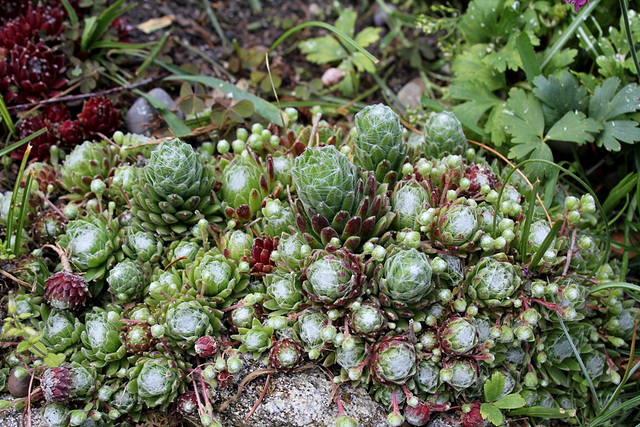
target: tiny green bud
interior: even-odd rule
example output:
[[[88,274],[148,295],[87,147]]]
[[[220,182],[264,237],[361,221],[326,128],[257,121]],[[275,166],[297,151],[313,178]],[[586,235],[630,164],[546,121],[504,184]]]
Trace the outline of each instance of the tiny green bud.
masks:
[[[453,371],[450,369],[442,369],[439,374],[441,382],[448,382],[452,380],[453,378]]]
[[[330,320],[335,321],[342,316],[339,310],[335,309],[332,309],[327,311],[327,315]]]
[[[494,204],[497,202],[499,195],[497,191],[493,190],[492,190],[486,195],[486,199],[488,203]]]
[[[564,199],[565,210],[569,211],[576,210],[578,207],[580,202],[579,199],[573,196],[569,196]]]
[[[468,178],[461,178],[460,181],[459,185],[462,190],[467,190],[470,188],[471,182]]]
[[[470,305],[466,310],[466,314],[471,317],[476,316],[478,313],[478,307],[474,305]]]
[[[223,357],[217,357],[215,364],[215,370],[219,371],[223,371],[225,370],[227,366],[226,361]]]
[[[499,250],[503,249],[506,246],[507,242],[505,238],[503,237],[499,237],[494,240],[494,245],[493,245],[495,249]]]
[[[287,107],[284,112],[289,118],[291,123],[292,122],[296,122],[298,119],[298,112],[295,108],[291,107]]]
[[[372,258],[376,260],[377,261],[381,262],[385,259],[386,255],[386,249],[380,245],[376,245],[376,246],[372,252]]]
[[[115,420],[119,418],[121,415],[121,413],[117,410],[115,409],[111,409],[108,414],[108,416],[111,420]]]
[[[112,138],[115,143],[119,145],[121,145],[124,141],[124,133],[121,131],[117,131],[113,134]]]
[[[438,293],[438,297],[437,297],[439,301],[444,303],[449,301],[451,300],[453,295],[452,294],[451,290],[444,288],[445,289],[441,289]]]
[[[482,249],[486,251],[492,249],[494,246],[495,242],[493,238],[491,236],[487,235],[483,235],[480,240],[480,245]]]
[[[72,410],[71,412],[70,410],[70,415],[69,424],[73,426],[78,426],[85,422],[87,418],[87,415],[85,411],[81,410]]]
[[[272,148],[276,148],[280,146],[281,142],[281,141],[280,137],[276,135],[272,135],[269,139],[269,144]]]
[[[342,246],[342,244],[341,240],[337,237],[332,237],[334,238],[331,238],[329,243],[330,245],[335,247],[338,248]]]
[[[254,123],[251,128],[252,135],[253,134],[260,134],[263,132],[264,128],[264,127],[262,124],[258,123]]]
[[[505,230],[504,232],[503,230],[501,237],[504,238],[507,243],[508,243],[512,242],[515,237],[515,233],[511,230]]]
[[[425,161],[425,162],[421,164],[419,162],[417,170],[419,174],[423,176],[424,177],[428,177],[432,171],[432,163],[427,161]]]
[[[411,174],[413,171],[413,167],[411,164],[407,163],[405,163],[402,167],[402,174],[405,175]]]
[[[568,215],[567,216],[567,222],[571,225],[573,225],[577,223],[580,219],[580,212],[576,211],[570,211]]]
[[[258,151],[262,150],[264,144],[262,139],[259,134],[254,133],[249,136],[249,137],[247,141],[248,144],[253,150]]]
[[[437,257],[432,260],[430,264],[432,268],[433,273],[437,275],[439,275],[446,271],[447,267],[448,264],[442,258],[438,257]]]
[[[234,152],[235,153],[240,153],[244,151],[246,147],[245,141],[244,141],[240,139],[237,139],[233,141],[231,145]]]
[[[272,136],[272,134],[268,129],[264,129],[260,134],[262,140],[265,141],[269,141]]]
[[[454,301],[454,310],[460,313],[466,312],[465,311],[467,307],[467,303],[465,300],[461,299],[458,299]]]
[[[161,338],[164,336],[165,330],[164,326],[160,324],[156,324],[151,327],[151,332],[153,337],[156,338]]]
[[[591,238],[587,236],[582,236],[578,242],[578,247],[583,250],[588,250],[592,248],[593,246],[593,242]]]
[[[446,200],[448,201],[452,201],[456,199],[457,197],[457,192],[454,190],[448,190],[446,194]]]
[[[95,179],[91,181],[90,187],[92,192],[99,196],[103,194],[106,189],[106,184],[100,179]]]
[[[230,374],[231,373],[235,373],[239,372],[242,367],[243,364],[241,359],[236,356],[233,356],[228,358],[227,364],[227,368]]]
[[[238,128],[236,132],[236,138],[241,141],[244,142],[247,140],[249,134],[246,128]]]
[[[537,386],[539,382],[537,376],[534,372],[528,372],[524,377],[523,383],[524,381],[525,386],[532,388],[538,387]]]
[[[217,151],[222,154],[225,154],[229,152],[231,147],[230,143],[226,140],[223,139],[223,140],[218,141],[217,146]]]
[[[370,255],[375,247],[375,245],[374,244],[370,242],[366,242],[363,247],[363,253],[366,255]]]

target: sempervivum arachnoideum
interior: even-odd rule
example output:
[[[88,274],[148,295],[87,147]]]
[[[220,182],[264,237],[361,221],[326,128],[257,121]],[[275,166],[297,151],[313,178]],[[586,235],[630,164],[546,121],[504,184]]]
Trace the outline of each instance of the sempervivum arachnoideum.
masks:
[[[246,150],[242,155],[238,155],[229,163],[221,162],[222,174],[222,182],[221,195],[224,212],[227,218],[246,222],[252,220],[260,210],[264,199],[272,193],[278,196],[281,190],[281,186],[276,187],[276,179],[273,158],[270,154],[263,162],[252,150]]]
[[[424,210],[431,207],[432,199],[432,191],[429,180],[418,180],[414,178],[396,182],[391,198],[391,202],[392,208],[396,214],[394,222],[394,229],[399,230],[409,228],[414,229],[418,229],[417,218]]]
[[[296,274],[292,272],[287,274],[281,273],[265,275],[263,279],[266,289],[267,299],[263,302],[263,306],[267,309],[273,312],[278,311],[277,315],[295,311],[304,301],[301,289],[301,284]]]
[[[331,243],[334,238],[338,239],[344,247],[354,251],[371,238],[379,236],[389,228],[395,216],[391,209],[387,192],[387,184],[378,185],[374,172],[365,172],[361,178],[356,166],[342,153],[333,146],[307,148],[301,156],[297,157],[291,171],[297,191],[297,197],[292,207],[295,211],[297,227],[309,245],[315,248],[321,248]]]
[[[429,237],[439,246],[447,249],[453,252],[470,252],[479,249],[477,243],[483,233],[479,226],[477,210],[477,205],[473,199],[458,198],[454,201],[444,203],[437,208],[428,209],[418,220],[422,226],[421,230],[429,233]]]
[[[232,301],[237,299],[249,284],[249,277],[246,271],[241,271],[237,264],[220,253],[217,249],[199,255],[187,268],[185,276],[185,281],[191,286],[189,293],[206,297],[213,303],[222,308],[230,305]]]
[[[113,295],[115,303],[128,303],[136,300],[141,294],[143,289],[148,285],[150,273],[144,264],[127,259],[118,263],[110,270],[106,280],[108,284],[108,290]]]
[[[94,368],[74,362],[68,365],[64,365],[54,368],[46,370],[41,379],[41,385],[45,399],[49,402],[54,402],[65,403],[71,400],[81,400],[90,396],[95,389],[97,374]]]
[[[173,240],[184,236],[191,232],[191,228],[202,218],[210,222],[217,222],[222,219],[216,213],[221,209],[213,193],[215,181],[213,167],[206,165],[190,145],[176,138],[163,142],[152,152],[150,160],[138,174],[138,181],[133,187],[132,211],[138,218],[144,229],[155,233],[165,240]]]
[[[440,328],[438,332],[442,350],[448,354],[457,355],[465,355],[471,353],[478,343],[478,338],[476,328],[472,322],[465,318],[458,316],[453,316],[446,321]]]
[[[142,263],[158,263],[162,258],[164,247],[163,241],[157,235],[134,226],[131,226],[126,228],[124,243],[122,247],[124,254],[131,259],[136,260]]]
[[[300,339],[300,342],[312,360],[318,359],[325,348],[325,338],[322,333],[323,328],[329,323],[327,316],[317,309],[310,308],[304,311],[296,318],[296,322],[294,328],[297,332]]]
[[[118,361],[124,358],[126,354],[126,348],[121,339],[121,330],[123,326],[120,313],[111,308],[105,310],[95,306],[85,317],[85,330],[81,334],[81,339],[84,346],[81,349],[83,355],[96,367],[102,367],[109,363]]]
[[[516,266],[509,260],[505,254],[501,253],[493,256],[481,258],[466,274],[466,284],[468,288],[469,295],[477,302],[482,305],[490,307],[507,306],[511,305],[512,301],[510,298],[520,286],[522,280]]]
[[[375,299],[371,299],[359,304],[355,303],[351,305],[348,316],[350,331],[362,337],[372,339],[384,333],[388,324],[386,314],[380,307],[379,303]]]
[[[84,278],[89,282],[94,284],[95,289],[92,289],[92,294],[97,295],[103,284],[101,282],[105,277],[108,270],[120,256],[120,249],[121,239],[119,235],[119,228],[117,221],[109,219],[105,214],[101,214],[86,217],[69,222],[65,234],[59,238],[58,244],[71,252],[70,261],[85,273]]]
[[[45,311],[43,309],[42,314],[43,319],[39,324],[39,329],[43,334],[41,342],[49,349],[59,353],[67,351],[73,351],[73,347],[80,341],[80,336],[84,328],[84,324],[71,313],[57,310]]]
[[[362,264],[356,255],[344,248],[337,249],[330,246],[323,250],[316,250],[305,261],[305,267],[301,277],[303,293],[313,302],[321,304],[328,309],[344,306],[347,302],[365,293],[364,285],[365,276],[362,270]]]
[[[204,336],[219,332],[224,328],[220,319],[222,318],[222,312],[216,309],[204,299],[198,299],[189,295],[183,295],[177,299],[163,303],[158,309],[157,316],[158,324],[162,325],[164,329],[164,337],[170,344],[191,354],[195,355],[194,345],[197,340]]]
[[[151,352],[137,360],[135,367],[129,369],[128,376],[130,381],[127,387],[128,391],[136,395],[145,404],[147,408],[153,408],[166,409],[172,403],[183,388],[184,373],[183,368],[172,358],[156,352]]]
[[[396,247],[387,254],[385,261],[376,267],[372,283],[379,299],[387,314],[392,320],[396,320],[400,317],[413,317],[414,311],[424,308],[428,303],[425,297],[434,289],[435,284],[432,280],[432,269],[428,257],[423,253],[414,248],[406,249]]]
[[[86,141],[78,146],[66,157],[63,165],[60,170],[61,174],[61,185],[68,193],[63,198],[70,200],[81,200],[86,198],[87,194],[91,193],[91,182],[96,179],[103,180],[107,178],[115,165],[117,161],[117,148],[109,145],[107,141],[96,142]]]
[[[406,336],[391,336],[384,338],[373,346],[369,363],[370,370],[375,380],[384,385],[393,385],[391,384],[404,385],[416,372],[418,358],[415,346]]]
[[[122,329],[121,339],[125,346],[128,354],[142,354],[152,350],[156,343],[156,339],[152,336],[151,327],[148,323],[140,321],[133,321],[124,319],[123,321],[125,324]]]
[[[429,117],[424,128],[424,142],[423,146],[425,157],[434,157],[438,158],[448,154],[463,154],[467,151],[468,144],[460,122],[453,113],[446,111],[438,113],[432,113]]]
[[[300,345],[290,338],[282,338],[282,339],[275,341],[272,346],[269,355],[269,365],[278,371],[287,372],[291,371],[301,363],[303,359],[304,351]]]
[[[262,276],[271,272],[275,269],[276,263],[271,258],[271,254],[277,248],[279,240],[278,237],[267,237],[254,239],[251,255],[249,261],[252,269],[251,274],[255,276]]]
[[[354,138],[355,156],[355,162],[365,169],[374,172],[378,182],[394,183],[406,157],[407,147],[403,140],[403,129],[398,115],[389,107],[381,104],[367,106],[355,115],[355,134]]]
[[[75,274],[70,271],[65,270],[54,274],[46,280],[44,289],[45,293],[45,298],[52,307],[59,310],[66,310],[75,311],[83,308],[87,298],[91,297],[88,284],[84,277]]]

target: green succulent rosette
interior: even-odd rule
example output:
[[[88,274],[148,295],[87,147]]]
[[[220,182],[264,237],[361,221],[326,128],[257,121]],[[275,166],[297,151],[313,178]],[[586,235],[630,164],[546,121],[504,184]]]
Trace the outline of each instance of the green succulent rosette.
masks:
[[[176,269],[183,270],[195,260],[198,255],[204,251],[200,243],[190,240],[179,240],[171,243],[167,249],[163,259],[162,264],[166,266],[170,265]]]
[[[423,180],[419,181],[413,178],[405,181],[400,181],[395,184],[391,199],[391,206],[396,215],[393,225],[396,230],[401,230],[409,228],[414,229],[419,229],[417,222],[418,216],[426,209],[430,208],[431,195],[431,191],[428,186],[428,181]]]
[[[243,257],[247,259],[250,257],[253,246],[253,238],[249,234],[242,230],[231,230],[223,235],[220,244],[220,249],[226,257],[236,262],[236,263],[240,262]]]
[[[51,402],[44,405],[42,409],[41,416],[43,421],[45,425],[52,427],[67,427],[69,423],[70,416],[70,410],[64,405],[60,403]]]
[[[473,387],[478,380],[478,367],[475,361],[468,359],[450,359],[447,364],[447,368],[442,370],[440,374],[440,378],[451,386],[455,390],[459,392]]]
[[[119,227],[116,221],[107,219],[105,214],[86,216],[72,221],[67,225],[66,233],[59,238],[58,243],[63,248],[71,251],[70,262],[85,273],[83,277],[88,282],[101,282],[105,277],[108,271],[122,255],[120,251],[121,239],[119,235]],[[99,292],[92,288],[90,293],[96,296]]]
[[[149,279],[150,273],[144,264],[129,259],[125,259],[117,264],[110,270],[107,278],[108,288],[109,292],[113,295],[115,303],[128,303],[136,300],[141,296],[142,290],[146,288],[149,283]]]
[[[266,292],[267,298],[263,303],[264,307],[275,315],[294,312],[304,301],[301,284],[296,274],[292,272],[287,274],[280,273],[268,274],[264,276],[263,280],[266,287]]]
[[[355,149],[355,163],[367,170],[375,172],[377,182],[395,182],[399,171],[405,159],[408,147],[403,141],[403,129],[398,115],[389,107],[382,104],[366,106],[355,115],[355,135],[353,140]]]
[[[281,234],[277,250],[278,256],[280,261],[278,263],[278,269],[283,272],[294,271],[300,271],[302,261],[313,252],[310,247],[305,241],[302,235],[298,232],[291,234]]]
[[[273,335],[274,331],[273,327],[269,326],[268,322],[261,323],[258,319],[253,319],[251,328],[238,328],[238,334],[231,336],[242,343],[239,349],[242,352],[251,352],[255,360],[259,360],[262,354],[270,348],[272,344],[271,337]]]
[[[183,285],[183,276],[182,272],[172,267],[168,268],[170,269],[164,270],[156,269],[151,277],[151,281],[148,287],[145,291],[145,303],[152,307],[156,307],[161,303],[172,299],[173,295],[177,295],[181,292]]]
[[[387,192],[387,183],[379,186],[373,173],[366,173],[362,179],[357,168],[348,158],[333,146],[307,148],[302,155],[296,158],[292,172],[293,180],[298,194],[293,206],[297,226],[308,245],[314,248],[323,248],[336,238],[348,249],[355,251],[371,238],[382,235],[391,225],[395,216],[391,209]]]
[[[222,164],[222,187],[220,193],[224,212],[227,218],[245,222],[252,220],[261,209],[263,200],[272,193],[280,194],[280,190],[276,189],[274,164],[270,155],[264,163],[252,150],[246,150],[246,154],[234,157],[232,161],[227,164]]]
[[[81,339],[84,346],[81,349],[82,355],[89,360],[92,365],[100,368],[110,363],[117,362],[124,358],[126,354],[126,349],[121,339],[120,331],[123,326],[120,313],[114,310],[105,310],[95,306],[85,317],[85,329],[81,334]]]
[[[413,378],[419,392],[424,396],[432,395],[437,391],[440,385],[440,367],[432,361],[423,359],[419,361],[416,369],[416,373]]]
[[[452,202],[446,203],[437,208],[432,211],[428,211],[432,219],[424,231],[428,231],[429,237],[436,242],[442,247],[452,252],[470,252],[479,249],[477,242],[483,233],[479,226],[477,210],[477,204],[471,199],[459,198]]]
[[[75,148],[66,158],[60,170],[61,176],[61,186],[69,193],[62,197],[69,200],[83,200],[91,192],[91,182],[95,179],[105,180],[110,174],[112,170],[117,163],[118,155],[118,149],[112,146],[106,141],[94,142],[90,141],[86,141]]]
[[[157,322],[164,327],[164,337],[170,344],[195,356],[195,352],[193,348],[196,341],[203,336],[217,333],[224,329],[221,321],[222,317],[222,313],[204,299],[198,299],[189,295],[184,295],[176,299],[162,304],[158,309]]]
[[[316,250],[305,261],[305,266],[301,279],[303,292],[312,302],[321,304],[328,309],[344,306],[350,301],[363,294],[365,290],[364,285],[365,276],[362,270],[362,264],[356,256],[345,248],[337,249],[329,247],[325,250]]]
[[[235,262],[227,258],[217,250],[212,250],[197,257],[193,263],[187,267],[185,274],[185,281],[191,288],[189,293],[200,295],[205,297],[220,308],[226,307],[234,300],[238,299],[249,284],[249,276],[244,272],[239,271],[238,267]]]
[[[267,199],[264,206],[260,212],[261,221],[256,225],[264,236],[269,236],[274,237],[279,236],[284,233],[289,233],[293,230],[296,230],[296,225],[295,218],[290,207],[283,205],[281,199]]]
[[[469,146],[460,122],[453,113],[446,111],[439,113],[432,113],[429,117],[424,128],[424,155],[427,157],[442,157],[447,154],[464,154]]]
[[[174,401],[178,394],[183,390],[184,386],[183,382],[185,377],[184,371],[175,360],[160,353],[153,352],[138,359],[135,366],[129,370],[128,375],[130,381],[126,387],[127,391],[137,396],[144,404],[148,408],[157,408],[161,410],[166,410],[170,404]]]
[[[377,295],[383,307],[391,309],[386,310],[391,319],[396,320],[400,317],[414,317],[415,311],[424,308],[428,303],[426,296],[434,289],[435,284],[432,280],[432,269],[428,257],[416,249],[396,248],[390,250],[384,262],[376,267],[373,280],[374,288],[373,293]]]
[[[162,258],[164,250],[164,245],[162,239],[150,232],[134,226],[126,227],[124,243],[122,249],[126,256],[142,263],[158,263]]]
[[[176,138],[161,143],[151,154],[151,158],[144,168],[139,171],[137,183],[133,187],[132,212],[138,219],[140,224],[145,230],[155,233],[165,241],[174,240],[188,235],[195,224],[202,218],[210,222],[221,222],[219,214],[220,206],[213,192],[216,180],[214,167],[205,164],[191,146]]]
[[[442,350],[448,354],[457,355],[466,355],[471,353],[478,343],[478,335],[475,325],[470,321],[463,317],[457,316],[453,316],[442,325],[438,331],[438,335],[441,345]]]
[[[473,300],[483,305],[490,307],[507,306],[512,303],[510,298],[521,285],[522,280],[516,266],[509,261],[505,254],[497,254],[493,256],[481,258],[466,274],[466,282],[469,294]]]
[[[313,309],[307,309],[300,314],[296,319],[294,327],[300,342],[307,353],[316,355],[315,360],[323,352],[326,346],[326,343],[322,335],[322,329],[329,321],[326,315],[322,314],[321,310]]]
[[[84,330],[84,324],[70,312],[66,311],[50,310],[42,309],[42,320],[38,324],[38,328],[43,334],[41,341],[48,349],[60,353],[74,352],[76,346],[80,341],[81,334]]]
[[[121,164],[113,170],[113,173],[106,180],[107,187],[105,194],[108,200],[112,201],[116,204],[118,213],[128,209],[128,204],[133,197],[133,188],[138,178],[138,168],[132,165],[125,164]]]
[[[386,385],[393,385],[391,384],[403,385],[409,379],[415,375],[418,359],[415,347],[405,336],[396,336],[394,337],[386,337],[374,345],[371,352],[372,356],[369,362],[369,368],[375,380],[381,384]]]
[[[386,313],[380,307],[379,303],[375,299],[371,299],[359,304],[351,304],[348,319],[351,332],[366,339],[372,340],[376,337],[384,333],[388,325]]]

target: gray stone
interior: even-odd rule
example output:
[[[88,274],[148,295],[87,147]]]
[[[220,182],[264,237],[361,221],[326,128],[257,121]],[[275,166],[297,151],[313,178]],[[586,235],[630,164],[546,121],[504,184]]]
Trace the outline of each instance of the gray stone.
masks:
[[[141,97],[135,101],[126,114],[125,123],[129,132],[148,136],[164,126],[164,122],[155,108],[151,106],[145,98]],[[176,103],[166,91],[160,88],[155,88],[146,93],[150,96],[166,104],[169,109],[175,112],[178,117],[183,118],[182,112],[176,110]]]
[[[337,406],[332,396],[332,382],[319,366],[308,365],[293,373],[272,373],[264,398],[248,421],[246,418],[258,400],[264,389],[267,375],[262,375],[250,381],[235,402],[233,398],[238,390],[237,386],[249,373],[265,367],[252,359],[251,355],[243,356],[245,366],[236,376],[236,383],[227,387],[219,387],[213,391],[214,407],[219,409],[226,401],[232,401],[225,410],[216,414],[223,426],[280,427],[318,427],[333,426],[338,413]],[[386,426],[386,411],[370,397],[366,389],[345,384],[340,386],[338,391],[343,402],[345,413],[359,421],[358,426],[365,427]]]
[[[417,108],[420,104],[420,100],[425,91],[425,86],[424,82],[421,77],[416,77],[407,83],[402,87],[398,93],[398,97],[406,107],[410,107]]]

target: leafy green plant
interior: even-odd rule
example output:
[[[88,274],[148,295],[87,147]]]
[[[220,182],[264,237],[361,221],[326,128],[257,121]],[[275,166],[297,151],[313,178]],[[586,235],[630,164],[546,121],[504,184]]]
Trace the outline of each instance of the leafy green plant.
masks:
[[[505,379],[503,374],[499,372],[495,372],[484,384],[484,395],[486,402],[481,404],[481,414],[484,419],[487,419],[496,426],[501,426],[504,422],[504,416],[502,412],[504,410],[518,409],[526,405],[526,402],[519,394],[515,393],[504,395]]]

